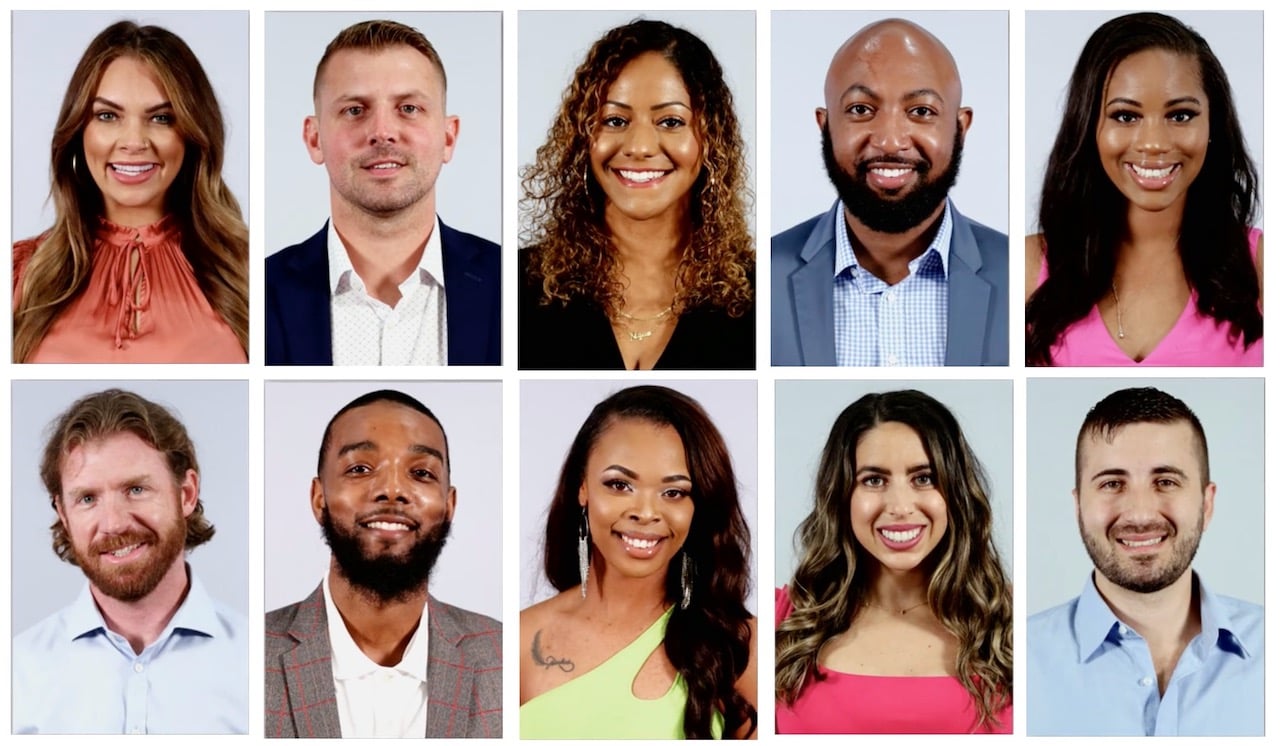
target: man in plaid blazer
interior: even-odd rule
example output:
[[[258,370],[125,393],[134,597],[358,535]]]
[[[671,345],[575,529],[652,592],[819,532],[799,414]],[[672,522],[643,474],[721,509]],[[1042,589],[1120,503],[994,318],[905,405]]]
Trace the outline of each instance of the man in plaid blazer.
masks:
[[[331,551],[330,570],[318,588],[303,601],[269,613],[266,618],[265,736],[270,737],[502,737],[501,625],[493,619],[440,602],[426,592],[429,575],[448,534],[457,495],[449,480],[448,441],[436,416],[416,399],[396,390],[367,393],[348,404],[331,419],[322,439],[317,477],[312,481],[311,506]]]

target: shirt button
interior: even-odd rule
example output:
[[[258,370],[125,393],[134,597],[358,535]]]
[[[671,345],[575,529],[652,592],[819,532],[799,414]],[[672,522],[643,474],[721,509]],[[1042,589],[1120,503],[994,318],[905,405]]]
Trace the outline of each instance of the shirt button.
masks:
[[[1153,683],[1153,679],[1150,677],[1143,677],[1139,682],[1141,686],[1146,687],[1150,687]]]
[[[1129,629],[1123,624],[1119,624],[1118,629],[1119,635],[1123,637],[1129,635]]]
[[[892,353],[886,356],[886,364],[890,366],[895,366],[899,365],[899,359],[897,355]]]
[[[896,295],[894,291],[886,291],[885,296],[887,303],[893,303],[896,299]]]
[[[142,673],[144,670],[144,665],[139,662],[135,662],[133,669],[136,673]]]

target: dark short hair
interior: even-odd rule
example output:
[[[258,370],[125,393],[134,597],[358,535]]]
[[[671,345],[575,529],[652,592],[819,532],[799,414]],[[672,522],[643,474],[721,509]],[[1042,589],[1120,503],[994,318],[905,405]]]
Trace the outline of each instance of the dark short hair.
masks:
[[[377,52],[399,45],[411,47],[425,56],[441,74],[442,92],[447,93],[447,78],[444,66],[434,46],[420,31],[407,25],[389,20],[369,20],[352,25],[341,31],[327,46],[317,66],[313,82],[313,99],[318,93],[320,80],[331,57],[339,51],[350,50]]]
[[[1153,387],[1122,389],[1109,395],[1094,405],[1087,414],[1078,434],[1075,456],[1075,487],[1079,489],[1083,467],[1082,456],[1085,439],[1095,435],[1109,442],[1118,430],[1128,425],[1142,423],[1171,424],[1186,422],[1191,428],[1200,465],[1202,490],[1210,482],[1207,442],[1200,420],[1182,400]]]
[[[63,489],[61,470],[65,456],[71,451],[87,443],[123,433],[132,433],[163,455],[176,484],[181,484],[188,470],[200,473],[194,446],[185,427],[169,410],[134,393],[118,389],[109,389],[78,399],[52,423],[44,448],[40,468],[41,477],[55,508]],[[197,499],[196,507],[186,519],[186,549],[190,550],[207,542],[215,533],[214,526],[204,518],[202,501]],[[64,561],[76,566],[72,544],[60,520],[56,520],[51,527],[54,552]]]
[[[350,410],[380,402],[387,402],[407,407],[428,417],[440,428],[444,441],[445,448],[444,459],[446,468],[449,468],[449,451],[447,434],[441,422],[430,409],[415,398],[398,390],[382,389],[365,394],[353,400],[340,409],[328,422],[323,434],[317,461],[317,476],[322,472],[325,462],[325,455],[330,444],[332,428],[337,419]]]

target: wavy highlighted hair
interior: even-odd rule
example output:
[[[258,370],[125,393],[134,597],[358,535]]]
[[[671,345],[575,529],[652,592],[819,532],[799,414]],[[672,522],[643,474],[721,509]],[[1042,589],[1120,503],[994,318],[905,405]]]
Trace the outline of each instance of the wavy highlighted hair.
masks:
[[[740,506],[729,450],[709,416],[695,400],[670,388],[649,385],[624,388],[596,405],[578,432],[568,452],[548,514],[544,551],[544,570],[549,581],[559,592],[578,587],[581,582],[576,549],[581,512],[578,500],[590,452],[604,432],[620,420],[636,420],[673,428],[682,440],[693,486],[694,516],[683,550],[693,561],[691,605],[680,609],[682,595],[681,562],[671,562],[665,574],[666,603],[673,607],[662,645],[668,658],[689,687],[683,721],[686,738],[711,738],[715,712],[724,714],[724,733],[734,734],[746,723],[755,731],[757,710],[734,688],[749,663],[751,645],[750,614],[744,605],[749,589],[750,534]]]
[[[977,717],[973,730],[996,723],[996,714],[1009,703],[1012,692],[1012,592],[992,538],[992,516],[985,473],[950,410],[933,398],[915,389],[865,395],[847,407],[835,420],[823,451],[816,480],[814,508],[798,529],[800,561],[788,589],[794,612],[776,628],[776,697],[793,704],[809,682],[824,678],[816,666],[821,645],[848,629],[867,601],[875,561],[854,537],[849,504],[857,480],[856,447],[863,435],[883,422],[900,422],[919,434],[939,489],[946,502],[948,527],[942,541],[928,559],[930,576],[927,591],[929,609],[959,643],[955,663],[958,679],[972,699]]]
[[[658,52],[679,71],[690,96],[704,163],[690,193],[691,237],[676,270],[676,308],[719,307],[735,318],[744,315],[753,305],[754,250],[746,219],[748,194],[745,150],[730,91],[724,79],[722,69],[708,46],[690,31],[659,21],[641,19],[610,30],[592,46],[564,95],[546,142],[537,151],[535,162],[522,170],[522,245],[534,247],[529,270],[541,281],[544,304],[588,298],[604,309],[615,309],[621,300],[622,284],[604,217],[605,196],[591,171],[590,152],[607,90],[627,64],[645,53]]]
[[[51,426],[41,459],[40,474],[54,508],[62,496],[62,461],[71,451],[87,443],[123,433],[132,433],[156,450],[165,458],[176,486],[181,484],[188,470],[200,473],[194,445],[185,427],[169,410],[134,393],[118,389],[110,389],[77,399]],[[195,508],[185,519],[186,528],[185,549],[190,550],[210,541],[216,529],[205,517],[202,500],[198,499]],[[60,519],[50,526],[54,551],[60,559],[78,567],[71,540]]]
[[[51,152],[52,199],[56,214],[54,225],[40,237],[23,276],[13,320],[13,361],[22,363],[34,351],[59,315],[89,283],[98,218],[104,215],[104,200],[86,165],[82,134],[92,115],[92,103],[107,67],[115,60],[126,56],[144,62],[158,80],[173,108],[175,128],[185,144],[184,163],[165,196],[165,211],[176,218],[181,231],[183,252],[209,305],[227,322],[246,351],[248,346],[248,231],[235,198],[221,177],[225,147],[225,123],[214,91],[198,59],[182,39],[164,28],[121,21],[110,26],[93,39],[76,67],[63,100],[52,139]]]

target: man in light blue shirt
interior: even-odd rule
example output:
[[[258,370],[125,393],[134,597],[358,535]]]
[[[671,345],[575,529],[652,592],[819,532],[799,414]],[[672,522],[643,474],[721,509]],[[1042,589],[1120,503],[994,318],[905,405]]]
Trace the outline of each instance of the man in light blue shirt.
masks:
[[[15,733],[248,733],[248,642],[246,618],[213,600],[185,562],[185,552],[208,541],[214,534],[199,497],[200,475],[193,444],[184,427],[168,410],[133,393],[112,389],[81,398],[58,418],[44,449],[40,472],[58,519],[53,528],[53,549],[61,559],[82,569],[89,583],[74,602],[13,639],[13,717]]]
[[[1257,605],[1215,594],[1190,567],[1203,532],[1213,515],[1216,486],[1210,481],[1207,445],[1201,422],[1182,401],[1154,388],[1121,389],[1100,401],[1088,414],[1077,438],[1075,499],[1080,533],[1095,569],[1079,598],[1031,617],[1027,630],[1027,732],[1035,735],[1263,735],[1263,609]]]

